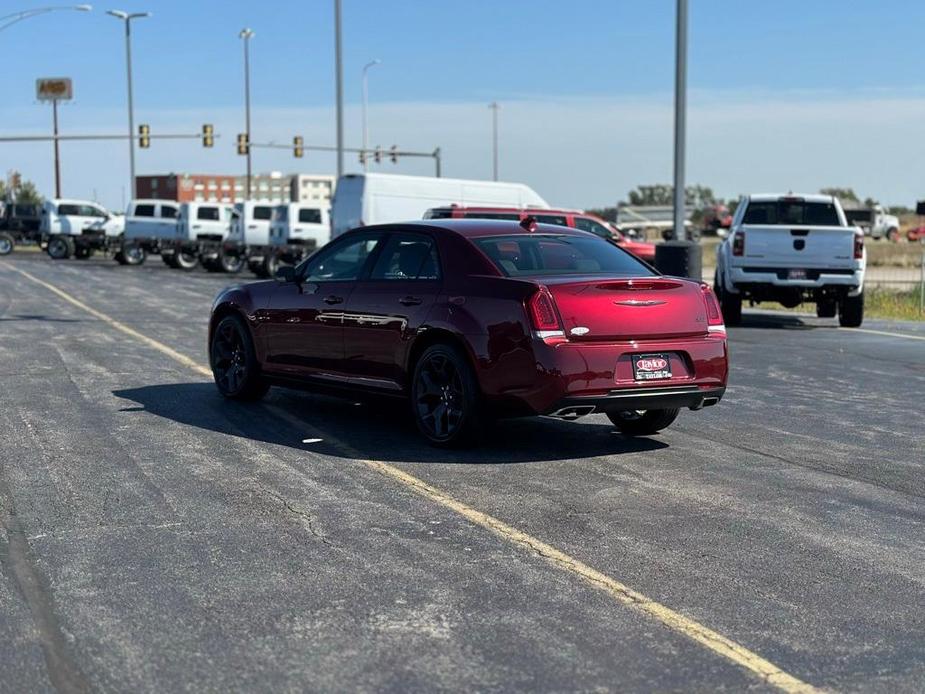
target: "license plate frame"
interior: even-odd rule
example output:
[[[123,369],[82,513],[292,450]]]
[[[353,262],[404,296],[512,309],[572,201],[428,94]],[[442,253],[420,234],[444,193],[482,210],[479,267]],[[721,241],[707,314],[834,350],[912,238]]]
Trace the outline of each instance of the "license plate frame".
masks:
[[[670,380],[672,376],[671,362],[669,353],[642,353],[633,355],[632,360],[634,381],[645,382],[660,380]],[[664,362],[664,366],[659,367],[655,364],[650,363],[656,360],[660,360]],[[644,364],[647,360],[650,364]]]

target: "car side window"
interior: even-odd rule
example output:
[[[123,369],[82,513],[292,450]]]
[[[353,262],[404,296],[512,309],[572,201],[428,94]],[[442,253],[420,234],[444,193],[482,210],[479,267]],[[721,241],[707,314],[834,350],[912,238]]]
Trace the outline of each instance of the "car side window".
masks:
[[[398,233],[390,237],[379,256],[370,276],[370,280],[437,280],[440,276],[439,265],[435,245],[431,238],[426,235]]]
[[[137,217],[155,217],[155,205],[151,204],[140,204],[135,207],[134,215]]]
[[[58,207],[57,214],[60,216],[80,216],[80,208],[78,205],[62,203]]]
[[[78,212],[80,216],[91,217],[104,218],[106,215],[101,209],[91,205],[81,205]]]
[[[160,218],[174,219],[177,217],[178,211],[176,207],[168,205],[161,205],[160,212]]]
[[[576,216],[574,220],[576,228],[593,233],[596,235],[608,240],[612,239],[612,234],[608,228],[602,224],[591,219]]]
[[[337,281],[348,281],[358,279],[381,238],[381,234],[369,235],[364,234],[344,241],[334,245],[308,260],[302,274],[305,282]]]
[[[303,208],[299,210],[298,222],[303,223],[309,223],[318,224],[322,223],[321,210],[313,208]]]
[[[532,215],[538,223],[550,224],[560,226],[568,226],[566,217],[561,215]]]
[[[220,221],[220,213],[218,207],[204,206],[197,209],[197,220],[216,221]]]

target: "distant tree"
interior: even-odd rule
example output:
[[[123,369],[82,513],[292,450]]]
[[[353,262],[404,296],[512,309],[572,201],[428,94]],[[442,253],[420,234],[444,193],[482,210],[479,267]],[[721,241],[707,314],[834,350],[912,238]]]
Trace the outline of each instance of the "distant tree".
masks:
[[[636,189],[629,192],[627,198],[629,204],[635,206],[664,206],[673,204],[674,187],[669,184],[654,184],[652,185],[639,185]],[[699,208],[709,205],[716,204],[717,201],[711,187],[696,184],[685,187],[685,194],[686,204]]]
[[[595,208],[587,209],[586,212],[593,214],[607,221],[616,222],[617,207],[604,207],[602,208]]]
[[[850,203],[860,204],[860,199],[852,188],[826,187],[828,188],[821,188],[819,192],[824,195],[830,195],[838,199],[843,204],[847,202]]]
[[[887,213],[898,216],[909,215],[913,214],[915,210],[912,208],[905,206],[900,205],[898,206],[891,206],[887,208]]]
[[[2,180],[0,180],[0,200],[6,201],[7,190],[6,183]]]
[[[23,204],[42,204],[43,198],[38,192],[34,183],[30,181],[24,181],[20,187],[16,194],[16,202]]]

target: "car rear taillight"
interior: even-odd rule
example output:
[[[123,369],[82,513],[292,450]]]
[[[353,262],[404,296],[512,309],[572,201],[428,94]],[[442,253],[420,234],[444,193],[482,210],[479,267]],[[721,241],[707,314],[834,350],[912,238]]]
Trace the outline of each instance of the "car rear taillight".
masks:
[[[529,299],[527,308],[535,336],[550,344],[566,341],[565,335],[561,325],[553,297],[546,287],[540,287],[536,293]]]
[[[862,259],[864,254],[864,238],[863,233],[856,233],[854,239],[854,255],[853,253],[855,259]]]
[[[724,321],[719,303],[715,294],[709,285],[703,284],[701,286],[707,316],[708,332],[715,333],[725,333],[725,328]]]
[[[745,248],[745,235],[743,231],[736,231],[733,236],[732,245],[732,252],[733,256],[743,256]]]

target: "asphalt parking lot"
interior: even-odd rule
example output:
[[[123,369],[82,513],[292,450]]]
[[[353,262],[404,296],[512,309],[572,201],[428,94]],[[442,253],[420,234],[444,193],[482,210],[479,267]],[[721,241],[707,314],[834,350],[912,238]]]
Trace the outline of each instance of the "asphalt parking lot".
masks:
[[[423,443],[399,409],[278,390],[258,405],[223,402],[203,372],[208,306],[229,277],[169,270],[155,258],[139,269],[102,259],[53,263],[45,255],[16,253],[0,262],[0,668],[8,691],[418,691],[429,690],[630,691],[921,691],[925,686],[925,327],[868,320],[861,331],[836,329],[835,322],[789,314],[747,313],[743,327],[730,330],[731,387],[720,406],[682,414],[676,425],[657,437],[632,440],[617,435],[602,415],[572,423],[538,419],[503,422],[485,447],[461,452],[438,451]]]

